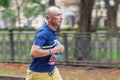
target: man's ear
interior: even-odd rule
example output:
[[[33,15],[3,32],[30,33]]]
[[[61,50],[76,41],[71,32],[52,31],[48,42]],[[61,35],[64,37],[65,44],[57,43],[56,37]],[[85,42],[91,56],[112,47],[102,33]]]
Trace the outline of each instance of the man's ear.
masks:
[[[48,21],[52,21],[51,20],[50,16],[46,16],[46,18]]]

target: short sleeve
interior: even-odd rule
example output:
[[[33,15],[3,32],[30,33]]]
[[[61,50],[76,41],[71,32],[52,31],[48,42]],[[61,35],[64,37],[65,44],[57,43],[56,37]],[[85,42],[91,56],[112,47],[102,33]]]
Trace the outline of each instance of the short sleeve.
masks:
[[[37,33],[36,32],[33,43],[34,45],[43,46],[45,44],[46,40],[46,35],[44,31],[42,31]]]

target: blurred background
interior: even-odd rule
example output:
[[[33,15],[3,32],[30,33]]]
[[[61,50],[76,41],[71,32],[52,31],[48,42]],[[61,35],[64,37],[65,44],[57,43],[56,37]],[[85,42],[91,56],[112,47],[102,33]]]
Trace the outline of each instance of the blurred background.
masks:
[[[62,24],[61,29],[68,28],[75,28],[75,29],[79,27],[80,19],[80,12],[83,11],[83,10],[80,11],[80,5],[82,0],[65,1],[63,0],[0,0],[0,29],[11,28],[16,28],[20,27],[24,28],[28,28],[32,27],[36,28],[40,26],[44,20],[44,15],[45,9],[49,6],[54,5],[58,6],[62,9],[64,17],[63,23]],[[97,26],[99,28],[104,28],[107,24],[108,14],[107,16],[107,11],[111,10],[111,15],[108,16],[112,16],[112,12],[113,14],[113,16],[117,16],[116,23],[117,27],[118,26],[120,25],[119,6],[119,1],[115,0],[94,0],[95,1],[91,1],[91,3],[86,3],[90,5],[83,5],[84,7],[86,6],[90,6],[92,7],[92,11],[88,14],[91,14],[92,25]],[[107,6],[109,3],[109,8],[107,8]],[[114,10],[116,11],[112,11],[112,9]],[[104,2],[106,1],[106,3]],[[88,11],[90,11],[89,9]]]
[[[0,51],[0,61],[17,62],[25,62],[29,63],[30,59],[30,58],[29,54],[32,43],[36,29],[43,23],[44,19],[45,18],[44,13],[47,7],[55,5],[60,7],[63,13],[64,18],[61,26],[57,31],[58,38],[61,42],[61,43],[65,45],[65,50],[63,56],[58,60],[58,64],[79,65],[87,65],[102,66],[111,65],[115,67],[117,66],[118,68],[120,61],[120,38],[119,34],[120,24],[120,6],[119,8],[120,1],[118,0],[65,0],[0,0],[0,46],[1,44]],[[83,64],[80,63],[82,62]]]
[[[26,63],[30,64],[29,63],[31,59],[30,55],[29,55],[33,40],[36,30],[44,21],[45,16],[44,13],[47,7],[55,5],[60,7],[63,13],[63,17],[64,17],[62,24],[58,30],[56,31],[57,37],[58,35],[57,39],[65,46],[65,50],[62,57],[58,58],[56,62],[57,66],[59,66],[61,72],[64,80],[115,80],[119,80],[120,78],[119,73],[120,75],[120,70],[119,70],[115,68],[120,68],[120,8],[119,3],[120,5],[120,0],[0,0],[0,74],[7,74],[21,75],[25,76],[27,68],[28,65]],[[96,69],[96,67],[103,67],[106,69],[101,70]],[[108,70],[107,69],[111,67],[116,69]],[[80,68],[83,66],[90,67],[88,68]],[[3,75],[2,76],[0,75],[0,80]],[[13,63],[17,63],[18,64],[13,64]],[[21,64],[24,63],[26,64]]]

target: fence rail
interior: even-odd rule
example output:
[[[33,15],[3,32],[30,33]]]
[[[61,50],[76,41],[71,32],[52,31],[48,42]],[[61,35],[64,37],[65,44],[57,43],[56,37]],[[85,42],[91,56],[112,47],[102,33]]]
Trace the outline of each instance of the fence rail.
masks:
[[[65,50],[62,57],[57,60],[57,64],[75,65],[80,65],[97,66],[102,66],[115,67],[119,67],[120,61],[120,37],[119,35],[120,33],[115,34],[115,36],[110,36],[110,34],[104,33],[80,33],[80,34],[73,32],[61,32],[63,33],[58,33],[58,40],[60,40],[65,47]],[[29,64],[30,59],[31,59],[29,55],[30,50],[32,45],[32,43],[34,36],[35,32],[28,32],[30,31],[24,32],[13,32],[11,29],[9,32],[5,33],[1,33],[0,36],[0,46],[1,44],[0,51],[0,61],[18,62],[28,62]],[[78,60],[78,56],[83,58],[80,60]],[[88,60],[89,55],[93,57],[89,59]],[[78,50],[78,53],[76,53],[76,50]],[[89,44],[88,45],[88,40],[89,42]],[[87,45],[87,47],[84,46]],[[87,40],[86,39],[90,38]],[[80,40],[83,39],[82,41]]]

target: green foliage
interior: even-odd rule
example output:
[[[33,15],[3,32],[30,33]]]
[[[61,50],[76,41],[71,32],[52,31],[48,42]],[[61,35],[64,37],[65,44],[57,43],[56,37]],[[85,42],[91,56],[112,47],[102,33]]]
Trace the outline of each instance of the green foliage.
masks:
[[[4,19],[8,17],[10,18],[12,22],[15,22],[16,21],[16,17],[15,10],[5,9],[2,13],[2,18]]]
[[[42,4],[41,0],[27,0],[27,4],[25,5],[23,9],[24,15],[25,16],[28,18],[33,17],[35,17],[40,14],[43,15],[47,6],[46,4]]]
[[[11,2],[11,0],[0,0],[0,6],[2,6],[6,8],[8,8],[10,6]]]
[[[107,26],[99,26],[95,29],[98,30],[104,30],[102,31],[107,30]]]
[[[15,23],[16,19],[16,15],[15,10],[11,10],[9,7],[11,6],[12,0],[0,0],[0,6],[4,7],[5,8],[1,13],[1,15],[2,19],[6,20],[8,17],[10,19],[12,23]]]
[[[28,0],[28,2],[34,3],[38,3],[37,4],[41,2],[41,0]]]
[[[69,28],[71,27],[67,28],[59,29],[62,31],[75,31],[77,29],[73,28]]]
[[[19,29],[22,31],[35,31],[35,28],[33,27],[26,28],[22,27],[20,28],[12,26],[12,30],[15,31],[19,31]],[[0,29],[0,31],[8,31],[10,29],[7,27],[3,29]]]
[[[24,9],[24,15],[28,18],[30,18],[34,13],[33,9],[28,7],[29,6],[25,6]],[[29,14],[29,12],[30,12],[30,13]]]

